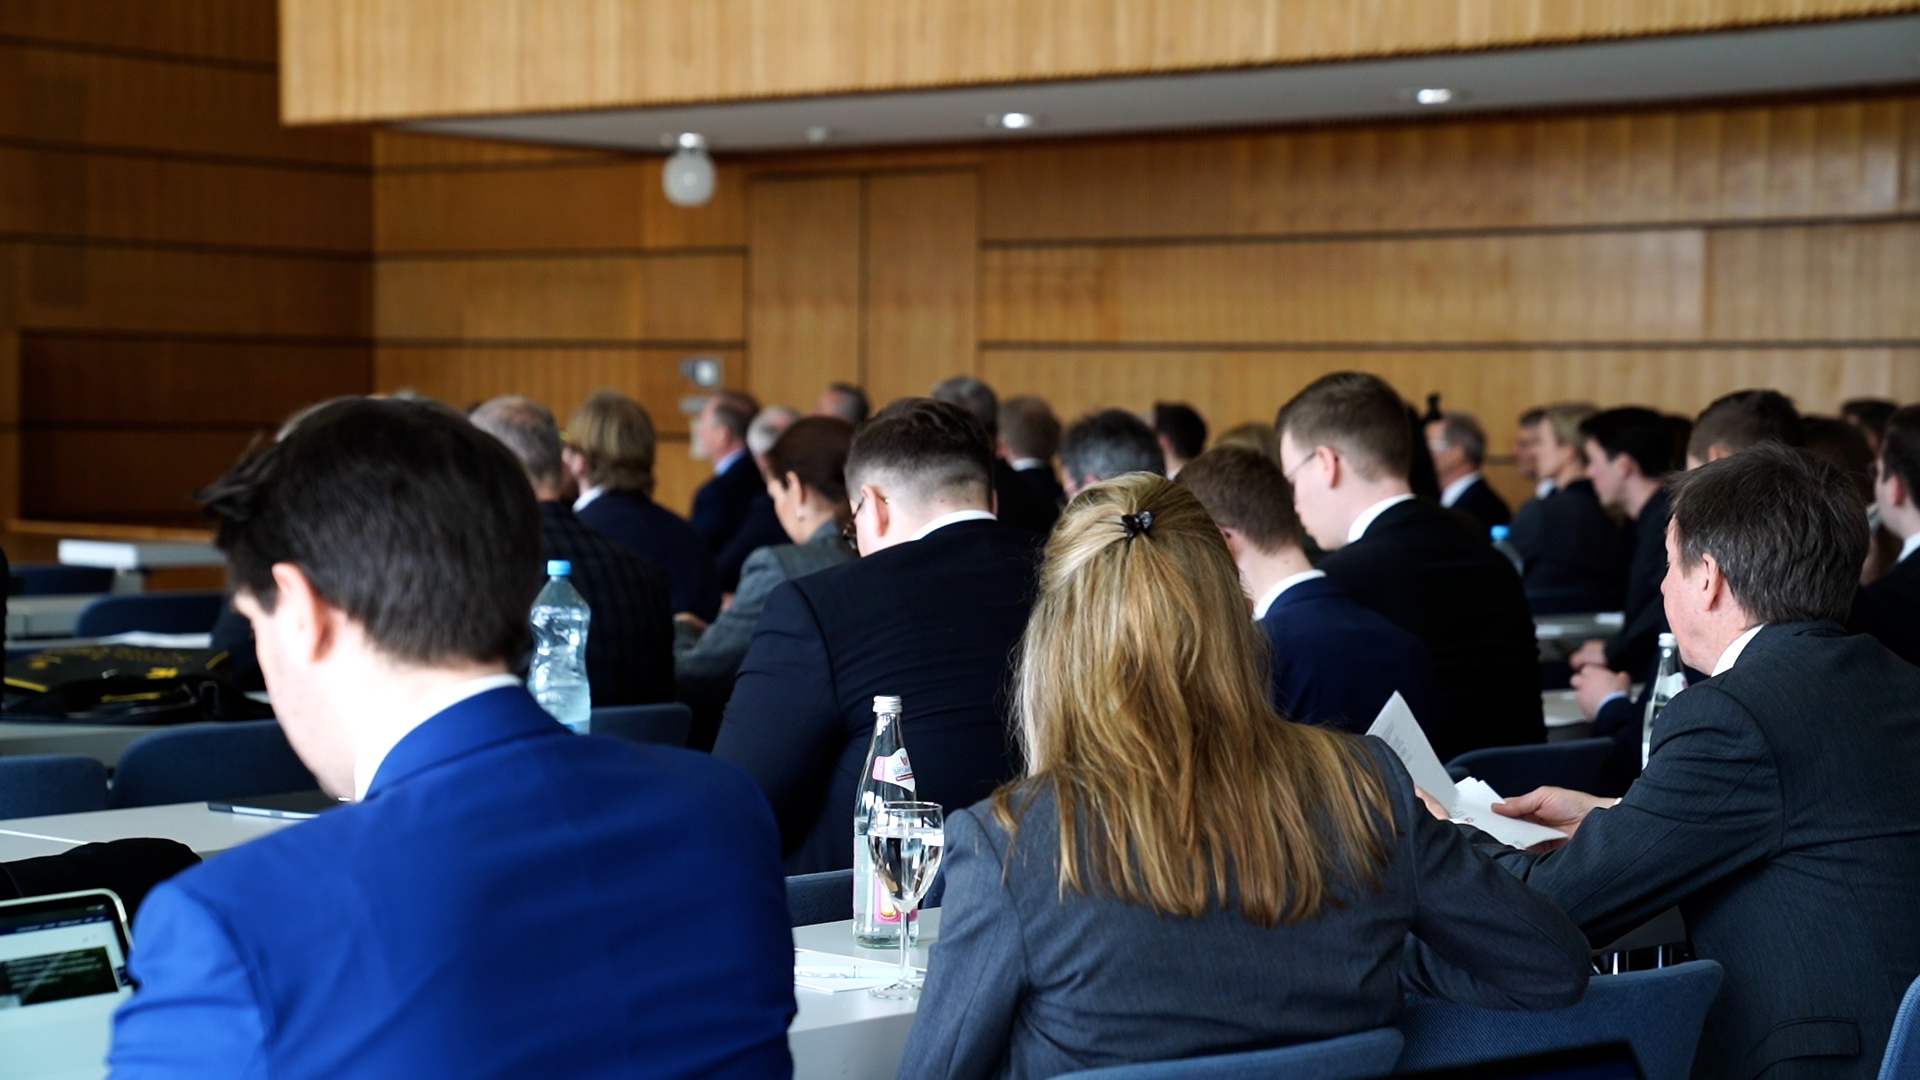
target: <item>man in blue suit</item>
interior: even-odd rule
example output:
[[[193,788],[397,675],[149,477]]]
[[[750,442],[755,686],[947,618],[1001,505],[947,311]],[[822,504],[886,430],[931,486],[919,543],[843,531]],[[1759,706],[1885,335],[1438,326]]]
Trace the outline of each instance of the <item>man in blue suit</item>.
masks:
[[[694,447],[699,456],[714,463],[715,475],[695,492],[690,523],[708,544],[709,551],[717,554],[726,547],[747,520],[749,510],[756,498],[766,494],[765,482],[747,444],[748,429],[759,409],[753,398],[736,391],[721,391],[709,397],[696,421],[692,435]]]
[[[110,1062],[115,1077],[787,1077],[792,1069],[784,1032],[795,1010],[778,833],[765,800],[745,773],[700,754],[573,736],[552,720],[506,670],[527,645],[527,612],[540,585],[541,528],[534,498],[509,451],[461,417],[429,402],[340,399],[309,414],[288,438],[243,461],[206,493],[240,610],[254,624],[262,669],[289,741],[325,788],[354,803],[224,854],[154,889],[139,915],[130,970],[140,989],[118,1014]]]
[[[1273,460],[1255,451],[1230,447],[1208,451],[1184,465],[1178,480],[1199,498],[1219,527],[1240,570],[1245,591],[1254,604],[1254,615],[1272,648],[1271,694],[1276,710],[1290,719],[1364,733],[1394,692],[1400,692],[1432,741],[1437,736],[1439,699],[1428,651],[1416,636],[1356,602],[1308,561],[1303,549],[1303,534],[1288,481]]]

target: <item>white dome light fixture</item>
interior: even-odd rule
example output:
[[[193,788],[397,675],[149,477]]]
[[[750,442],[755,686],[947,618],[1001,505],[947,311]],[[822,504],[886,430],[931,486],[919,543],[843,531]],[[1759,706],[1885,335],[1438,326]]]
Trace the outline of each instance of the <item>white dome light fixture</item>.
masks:
[[[711,200],[715,187],[715,166],[706,149],[706,143],[702,134],[680,133],[675,140],[678,148],[668,159],[663,167],[662,186],[667,200],[675,206],[686,207],[703,206]]]
[[[1033,114],[1022,112],[1008,112],[986,116],[987,126],[1009,131],[1029,130],[1038,126],[1038,118]]]
[[[1452,102],[1455,97],[1455,92],[1447,88],[1423,88],[1415,91],[1413,97],[1416,103],[1424,106],[1443,105]]]

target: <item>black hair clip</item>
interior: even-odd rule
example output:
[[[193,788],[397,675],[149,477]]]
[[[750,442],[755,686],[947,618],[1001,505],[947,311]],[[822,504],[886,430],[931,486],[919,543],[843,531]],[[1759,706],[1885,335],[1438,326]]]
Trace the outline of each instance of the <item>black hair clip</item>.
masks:
[[[1135,514],[1124,514],[1120,516],[1120,522],[1127,534],[1127,539],[1131,540],[1149,532],[1154,519],[1152,512],[1144,510]]]

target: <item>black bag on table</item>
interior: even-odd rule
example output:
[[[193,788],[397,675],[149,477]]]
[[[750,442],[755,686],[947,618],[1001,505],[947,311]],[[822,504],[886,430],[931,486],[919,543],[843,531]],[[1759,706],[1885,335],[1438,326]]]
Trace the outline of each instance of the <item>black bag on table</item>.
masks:
[[[50,649],[10,662],[5,669],[5,713],[8,719],[50,722],[66,721],[93,724],[168,725],[212,720],[231,721],[272,718],[271,707],[248,698],[222,676],[230,655],[225,650],[156,648],[127,645],[104,644]]]

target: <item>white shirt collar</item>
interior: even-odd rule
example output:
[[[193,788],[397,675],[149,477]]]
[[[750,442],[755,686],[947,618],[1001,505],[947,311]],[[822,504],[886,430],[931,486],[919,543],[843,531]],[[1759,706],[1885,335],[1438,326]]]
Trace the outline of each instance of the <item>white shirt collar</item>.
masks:
[[[585,508],[604,493],[605,487],[598,485],[593,485],[581,491],[573,504],[573,510],[577,512]]]
[[[1403,502],[1410,501],[1415,497],[1411,494],[1403,493],[1380,501],[1361,513],[1354,521],[1350,527],[1347,538],[1349,544],[1358,542],[1377,518],[1387,510]]]
[[[1256,621],[1262,620],[1279,597],[1292,587],[1307,581],[1327,576],[1323,570],[1311,569],[1287,577],[1274,584],[1255,604],[1252,617]]]
[[[1027,457],[1014,459],[1009,463],[1011,468],[1016,471],[1025,471],[1037,468],[1042,468],[1047,464],[1043,459]]]
[[[1551,478],[1543,478],[1536,482],[1535,493],[1535,499],[1543,499],[1554,493],[1557,487],[1556,481]]]
[[[747,449],[741,448],[724,455],[715,465],[714,474],[719,475],[725,474],[732,466],[736,462],[747,454]]]
[[[1901,549],[1897,562],[1902,562],[1920,548],[1920,531],[1906,538]]]
[[[994,514],[987,511],[974,509],[952,512],[935,518],[924,525],[909,538],[909,542],[921,540],[937,530],[953,524],[968,521],[985,520],[989,521],[997,520]]]
[[[354,771],[354,801],[364,800],[381,765],[394,747],[416,728],[445,710],[473,696],[504,687],[522,685],[515,675],[502,673],[473,679],[444,688],[415,703],[403,712],[386,718],[365,734],[363,744],[357,747]]]
[[[1450,508],[1459,500],[1467,489],[1482,478],[1482,472],[1475,470],[1458,478],[1446,486],[1441,493],[1440,503],[1443,507]]]
[[[1723,653],[1716,664],[1711,674],[1717,676],[1731,669],[1747,646],[1766,624],[1760,624],[1751,628],[1738,637]]]

